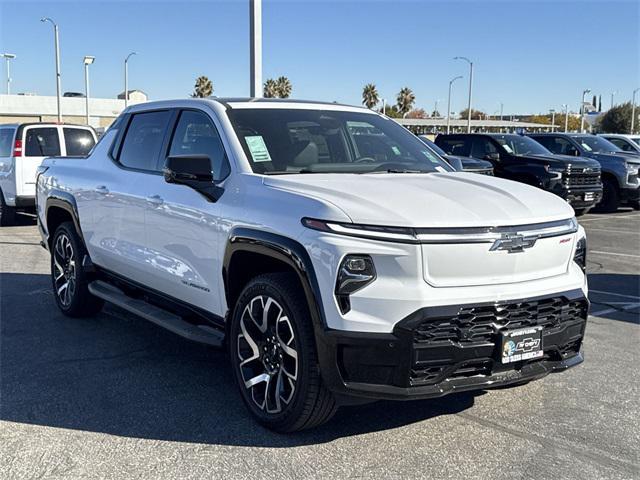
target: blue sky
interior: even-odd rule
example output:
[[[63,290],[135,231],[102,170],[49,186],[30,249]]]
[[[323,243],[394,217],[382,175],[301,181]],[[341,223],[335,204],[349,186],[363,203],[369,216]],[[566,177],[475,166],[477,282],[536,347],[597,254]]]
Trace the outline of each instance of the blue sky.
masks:
[[[431,110],[438,98],[440,112],[446,109],[448,81],[458,74],[466,77],[454,85],[452,111],[458,111],[466,105],[468,65],[451,59],[458,54],[475,60],[474,107],[494,115],[502,101],[506,113],[537,113],[569,103],[576,110],[584,87],[603,96],[603,108],[609,105],[611,91],[618,91],[616,102],[630,99],[632,90],[640,85],[640,1],[619,1],[519,1],[407,1],[403,0],[351,1],[293,1],[263,0],[263,78],[287,75],[293,83],[293,97],[360,104],[363,84],[374,82],[382,96],[392,101],[401,87],[409,86],[417,96],[417,106]],[[123,59],[131,50],[140,53],[130,62],[130,87],[145,90],[153,100],[187,96],[193,89],[194,78],[204,74],[213,80],[216,96],[247,96],[249,88],[248,0],[218,1],[120,1],[46,2],[0,0],[0,51],[19,55],[12,63],[13,91],[55,95],[52,26],[38,22],[41,16],[51,16],[60,26],[63,91],[84,91],[82,57],[93,54],[98,58],[91,68],[91,96],[113,97],[123,90]],[[4,92],[4,64],[0,89]]]

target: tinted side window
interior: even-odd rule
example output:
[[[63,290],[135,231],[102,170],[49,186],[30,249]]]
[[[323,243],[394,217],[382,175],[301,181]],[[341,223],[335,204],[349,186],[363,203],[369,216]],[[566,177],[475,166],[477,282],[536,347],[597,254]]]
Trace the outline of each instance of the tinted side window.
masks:
[[[633,151],[632,147],[626,142],[622,139],[618,138],[608,138],[609,141],[621,149],[625,151]]]
[[[58,156],[61,154],[58,130],[56,127],[47,127],[43,128],[31,128],[26,131],[26,141],[25,156]]]
[[[175,130],[169,151],[169,156],[186,155],[207,155],[211,160],[214,179],[219,180],[225,178],[229,172],[229,167],[221,140],[215,127],[212,121],[205,113],[196,111],[183,111],[181,114]]]
[[[553,153],[557,154],[573,156],[577,155],[577,150],[570,141],[561,137],[557,137],[545,136],[543,137],[539,137],[535,139]]]
[[[470,139],[466,139],[458,138],[460,139],[446,138],[437,138],[435,143],[447,153],[447,154],[459,156],[465,156],[465,157],[470,155]]]
[[[118,159],[121,164],[126,167],[149,171],[157,171],[157,160],[160,153],[165,132],[167,128],[171,114],[169,110],[134,114],[131,119],[123,141]]]
[[[12,150],[12,145],[14,134],[14,129],[4,128],[6,129],[0,129],[0,157],[7,157],[11,156]]]
[[[473,144],[471,156],[476,158],[483,159],[489,155],[495,153],[499,153],[497,148],[489,139],[485,138],[475,138]]]
[[[67,155],[74,156],[86,156],[93,147],[95,143],[93,136],[89,130],[74,128],[67,128],[63,128],[65,144]]]

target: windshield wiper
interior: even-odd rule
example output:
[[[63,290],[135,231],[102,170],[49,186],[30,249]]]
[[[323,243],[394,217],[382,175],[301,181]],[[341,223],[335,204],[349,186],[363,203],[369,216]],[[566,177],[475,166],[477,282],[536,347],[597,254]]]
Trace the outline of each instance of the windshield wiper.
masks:
[[[386,169],[384,170],[376,170],[368,172],[362,172],[362,174],[373,174],[396,173],[405,173],[409,174],[424,173],[434,173],[430,171],[421,170],[405,169]]]

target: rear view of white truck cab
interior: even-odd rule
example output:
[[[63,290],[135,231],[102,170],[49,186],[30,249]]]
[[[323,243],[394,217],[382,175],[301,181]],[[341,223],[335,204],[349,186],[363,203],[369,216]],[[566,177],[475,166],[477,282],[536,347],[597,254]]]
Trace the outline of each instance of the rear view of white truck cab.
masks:
[[[531,186],[493,177],[455,171],[440,157],[393,120],[367,109],[325,103],[258,99],[211,99],[155,102],[128,107],[86,159],[56,158],[44,160],[37,183],[38,221],[44,244],[52,256],[52,285],[58,307],[70,317],[96,314],[106,300],[189,339],[226,348],[244,403],[260,424],[285,433],[315,426],[329,420],[338,406],[382,399],[430,398],[460,391],[521,384],[580,364],[587,316],[586,238],[569,205],[557,196]]]
[[[44,158],[56,156],[85,156],[96,143],[96,136],[94,130],[90,127],[66,124],[32,123],[20,124],[0,125],[0,226],[13,224],[15,210],[33,210],[35,206],[35,193],[36,171]]]

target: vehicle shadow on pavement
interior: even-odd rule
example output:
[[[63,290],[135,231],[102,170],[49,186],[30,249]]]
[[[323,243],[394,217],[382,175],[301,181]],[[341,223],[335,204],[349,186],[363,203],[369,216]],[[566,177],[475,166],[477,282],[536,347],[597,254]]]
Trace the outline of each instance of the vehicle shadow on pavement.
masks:
[[[473,406],[476,394],[458,394],[435,400],[404,402],[383,402],[341,409],[331,422],[317,429],[292,435],[276,435],[253,422],[243,403],[233,379],[226,353],[187,341],[152,324],[113,307],[107,307],[103,313],[92,319],[72,319],[62,316],[55,306],[48,275],[0,273],[0,420],[147,439],[243,446],[286,447],[328,442],[337,438],[390,429],[444,415],[454,414]]]
[[[640,324],[640,315],[638,312],[638,304],[640,304],[640,275],[633,274],[588,273],[589,293],[589,298],[592,303],[590,313],[602,318],[626,322]]]

